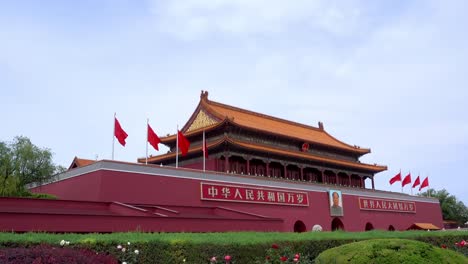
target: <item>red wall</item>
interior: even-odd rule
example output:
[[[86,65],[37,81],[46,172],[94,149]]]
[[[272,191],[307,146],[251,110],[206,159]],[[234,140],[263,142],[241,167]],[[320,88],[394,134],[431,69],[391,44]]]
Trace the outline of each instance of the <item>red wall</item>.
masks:
[[[322,226],[324,230],[331,230],[331,223],[333,219],[330,215],[329,209],[328,192],[308,192],[309,206],[305,207],[278,205],[243,203],[211,201],[204,201],[200,199],[200,180],[158,176],[135,173],[102,170],[48,185],[34,191],[54,194],[65,199],[105,201],[117,201],[126,203],[143,204],[181,205],[200,206],[219,206],[262,215],[284,219],[282,231],[293,231],[294,223],[300,219],[306,226],[307,230],[311,230],[313,225],[318,224]],[[364,231],[367,222],[371,222],[375,229],[388,229],[389,225],[393,225],[396,230],[404,230],[414,223],[431,223],[443,228],[441,211],[438,203],[416,202],[417,213],[380,212],[376,211],[364,211],[359,209],[358,197],[343,193],[343,199],[344,217],[340,217],[346,231]]]
[[[102,201],[100,196],[101,192],[101,174],[104,172],[100,170],[101,171],[95,171],[88,174],[74,177],[50,184],[42,186],[37,187],[31,190],[37,193],[47,193],[56,195],[59,199],[81,200],[92,201]]]

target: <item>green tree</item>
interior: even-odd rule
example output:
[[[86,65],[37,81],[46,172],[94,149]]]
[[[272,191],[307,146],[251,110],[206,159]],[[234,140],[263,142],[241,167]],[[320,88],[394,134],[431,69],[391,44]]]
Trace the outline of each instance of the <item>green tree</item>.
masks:
[[[460,225],[462,225],[468,221],[468,209],[463,202],[458,200],[454,195],[450,195],[448,191],[444,189],[437,191],[433,189],[428,189],[427,191],[419,194],[421,196],[428,196],[436,198],[439,200],[442,212],[443,218],[445,220],[449,220],[456,221]]]
[[[0,195],[5,196],[20,195],[23,193],[27,193],[26,184],[41,183],[50,180],[54,177],[54,175],[65,170],[64,167],[55,165],[52,160],[52,153],[50,149],[37,147],[26,137],[18,136],[11,142],[0,142]]]

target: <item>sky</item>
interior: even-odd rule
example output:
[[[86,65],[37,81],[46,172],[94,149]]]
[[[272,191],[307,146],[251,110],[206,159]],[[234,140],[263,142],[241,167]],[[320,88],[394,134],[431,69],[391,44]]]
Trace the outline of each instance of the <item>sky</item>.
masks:
[[[371,148],[372,152],[362,157],[361,162],[388,165],[388,170],[375,175],[376,189],[401,192],[401,185],[389,185],[388,180],[401,170],[403,175],[429,177],[430,188],[445,189],[468,205],[466,166],[468,162],[468,2],[447,0],[365,1],[301,0],[291,1],[269,0],[88,0],[78,1],[46,0],[0,1],[0,141],[11,141],[18,135],[29,137],[34,145],[52,149],[55,163],[68,167],[75,156],[91,159],[111,159],[114,112],[129,136],[125,147],[115,144],[115,159],[132,162],[146,154],[146,118],[159,136],[174,134],[178,125],[183,126],[198,105],[201,90],[207,90],[211,100],[313,126],[322,121],[327,132],[348,144]],[[159,153],[150,148],[151,155],[167,153],[167,148],[163,147]],[[411,193],[408,185],[403,192]]]

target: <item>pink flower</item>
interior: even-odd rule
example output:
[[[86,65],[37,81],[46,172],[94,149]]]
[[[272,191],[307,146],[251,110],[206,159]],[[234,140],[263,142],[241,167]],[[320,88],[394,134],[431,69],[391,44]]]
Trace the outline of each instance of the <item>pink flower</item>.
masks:
[[[456,241],[455,246],[459,247],[461,245],[457,242]]]
[[[294,258],[293,261],[294,262],[298,262],[300,260],[298,258]]]
[[[210,260],[210,262],[216,262],[217,260],[215,256],[213,256]]]
[[[274,249],[278,249],[280,247],[276,244],[272,244],[272,248]]]
[[[297,255],[296,253],[294,257],[298,259],[300,259],[300,254],[297,253]]]
[[[225,261],[230,261],[231,260],[231,256],[230,255],[226,255],[224,258]]]
[[[464,247],[466,245],[466,241],[464,240],[463,240],[459,243],[460,247]]]
[[[280,257],[280,260],[284,262],[288,260],[289,259],[285,256],[281,256],[283,257]]]

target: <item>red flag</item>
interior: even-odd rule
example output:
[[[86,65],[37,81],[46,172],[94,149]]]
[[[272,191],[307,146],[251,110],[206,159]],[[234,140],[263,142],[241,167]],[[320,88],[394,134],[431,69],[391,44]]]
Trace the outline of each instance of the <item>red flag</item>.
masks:
[[[429,186],[428,177],[426,177],[423,181],[419,188],[419,191],[421,191],[421,189],[422,189]]]
[[[401,172],[398,173],[398,174],[391,178],[389,182],[391,185],[396,182],[399,181],[401,181]]]
[[[147,137],[148,142],[152,145],[155,150],[159,150],[158,148],[158,144],[161,142],[159,137],[157,135],[153,130],[149,124],[147,126]]]
[[[403,188],[406,184],[410,184],[411,182],[411,175],[409,172],[407,176],[406,175],[402,182],[402,186]]]
[[[128,135],[122,128],[116,117],[115,119],[114,130],[114,134],[117,139],[118,139],[119,143],[123,146],[125,146],[126,143],[125,140],[128,136]]]
[[[413,184],[412,188],[414,188],[420,184],[420,177],[418,176]]]
[[[178,147],[180,148],[182,155],[182,156],[186,155],[188,151],[190,146],[190,142],[188,140],[182,133],[183,132],[178,131]]]

